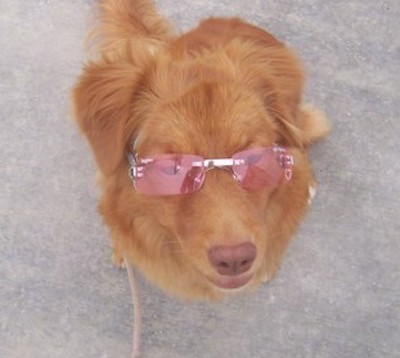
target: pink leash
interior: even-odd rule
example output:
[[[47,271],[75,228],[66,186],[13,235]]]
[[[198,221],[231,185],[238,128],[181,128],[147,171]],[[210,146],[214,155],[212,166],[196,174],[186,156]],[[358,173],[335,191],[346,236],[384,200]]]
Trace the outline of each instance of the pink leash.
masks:
[[[139,295],[137,282],[135,276],[132,266],[124,255],[124,259],[128,275],[132,297],[133,308],[134,312],[133,340],[133,347],[132,358],[137,358],[141,355],[140,351],[141,343],[141,312],[140,299]]]

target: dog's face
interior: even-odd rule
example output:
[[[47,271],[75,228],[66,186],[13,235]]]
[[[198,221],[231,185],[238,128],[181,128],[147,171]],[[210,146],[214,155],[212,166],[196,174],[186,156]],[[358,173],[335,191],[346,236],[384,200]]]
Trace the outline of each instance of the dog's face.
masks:
[[[88,67],[75,91],[75,106],[78,123],[88,137],[101,171],[104,194],[101,204],[101,211],[112,232],[115,250],[131,258],[144,273],[162,286],[183,296],[219,297],[221,292],[233,291],[238,288],[255,286],[262,280],[271,278],[279,262],[290,237],[296,229],[307,206],[308,189],[313,179],[301,137],[301,127],[295,124],[295,116],[302,116],[297,107],[301,89],[301,72],[296,69],[297,63],[290,54],[281,55],[289,62],[282,68],[294,68],[294,72],[279,80],[288,86],[282,90],[282,83],[274,83],[274,77],[264,78],[256,62],[250,58],[249,66],[235,67],[235,62],[219,56],[212,65],[194,64],[191,59],[179,65],[174,64],[170,54],[143,56],[142,66],[122,60],[115,63],[107,61]],[[207,171],[202,188],[192,193],[168,196],[148,195],[135,191],[128,174],[129,165],[125,153],[131,150],[134,141],[138,157],[149,158],[161,154],[191,154],[206,158],[231,158],[235,153],[253,148],[268,147],[279,144],[287,148],[294,157],[295,162],[293,179],[276,186],[265,186],[254,189],[243,188],[230,171],[217,168]]]
[[[246,279],[236,277],[245,271],[248,278],[260,269],[264,260],[269,234],[265,219],[273,189],[266,187],[260,190],[245,190],[234,179],[230,171],[219,169],[207,171],[205,182],[201,189],[193,193],[177,195],[170,197],[147,197],[142,195],[140,200],[144,201],[148,211],[158,223],[171,233],[170,237],[177,243],[187,261],[203,275],[220,287],[238,287],[245,283]],[[195,154],[207,158],[230,158],[234,153],[250,148],[272,146],[278,139],[277,128],[260,99],[254,94],[231,83],[219,83],[211,82],[198,84],[176,100],[159,106],[141,129],[137,150],[139,156],[148,157],[161,153],[172,153]],[[240,265],[230,270],[228,265]]]

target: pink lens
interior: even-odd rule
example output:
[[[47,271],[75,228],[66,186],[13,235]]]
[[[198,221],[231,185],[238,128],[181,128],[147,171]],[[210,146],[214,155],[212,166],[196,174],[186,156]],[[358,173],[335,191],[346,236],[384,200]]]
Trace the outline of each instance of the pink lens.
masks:
[[[280,161],[280,157],[282,154],[276,151],[275,147],[268,147],[264,148],[259,148],[251,149],[239,152],[233,155],[234,160],[242,163],[233,165],[233,170],[237,179],[245,189],[257,189],[268,186],[271,187],[276,187],[281,183],[284,177],[284,171]]]
[[[201,157],[193,155],[167,154],[160,154],[153,157],[149,160],[144,159],[139,162],[139,166],[143,166],[142,173],[135,181],[135,185],[137,190],[144,194],[164,196],[190,193],[200,189],[203,183],[205,175],[205,171],[202,165],[203,161]]]

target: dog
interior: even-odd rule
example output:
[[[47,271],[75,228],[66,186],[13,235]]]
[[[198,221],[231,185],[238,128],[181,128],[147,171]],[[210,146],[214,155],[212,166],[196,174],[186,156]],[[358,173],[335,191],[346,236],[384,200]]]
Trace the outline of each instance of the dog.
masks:
[[[282,260],[284,252],[307,210],[315,182],[307,153],[310,144],[326,136],[330,126],[323,112],[302,102],[304,71],[296,55],[271,34],[238,18],[210,18],[203,21],[193,30],[183,34],[176,34],[166,19],[159,14],[153,2],[146,0],[102,0],[100,4],[98,24],[90,35],[97,54],[85,65],[73,91],[74,116],[79,127],[88,140],[99,170],[99,184],[103,190],[98,209],[110,231],[114,262],[121,266],[124,257],[149,280],[169,293],[183,299],[216,300],[240,292],[252,290],[273,277]]]

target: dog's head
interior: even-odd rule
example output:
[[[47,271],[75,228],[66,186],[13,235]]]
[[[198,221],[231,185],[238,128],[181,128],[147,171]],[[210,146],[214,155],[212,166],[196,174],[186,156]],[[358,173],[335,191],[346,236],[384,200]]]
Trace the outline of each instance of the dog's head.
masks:
[[[173,46],[155,55],[147,52],[139,61],[126,56],[89,65],[74,92],[76,117],[79,125],[88,138],[102,174],[105,193],[102,204],[102,212],[112,229],[132,238],[125,246],[126,251],[133,247],[141,252],[133,257],[143,269],[153,272],[150,276],[167,286],[174,286],[164,281],[180,280],[166,273],[169,269],[186,277],[189,272],[199,286],[231,289],[253,284],[272,275],[288,242],[305,210],[312,177],[304,147],[310,139],[302,126],[306,119],[298,108],[301,94],[302,73],[294,56],[283,47],[269,50],[279,61],[275,64],[266,64],[262,51],[246,48],[250,43],[233,44],[212,54],[206,63],[190,56],[182,58],[182,51]],[[274,148],[277,144],[288,150],[295,162],[293,176],[290,180],[280,180],[276,185],[264,185],[248,188],[242,185],[230,168],[215,167],[202,173],[202,187],[194,191],[172,195],[151,195],[135,190],[128,175],[129,164],[125,154],[132,152],[132,145],[138,158],[153,158],[161,154],[188,154],[205,159],[230,158],[236,153],[255,148]],[[154,260],[168,264],[156,273]]]

